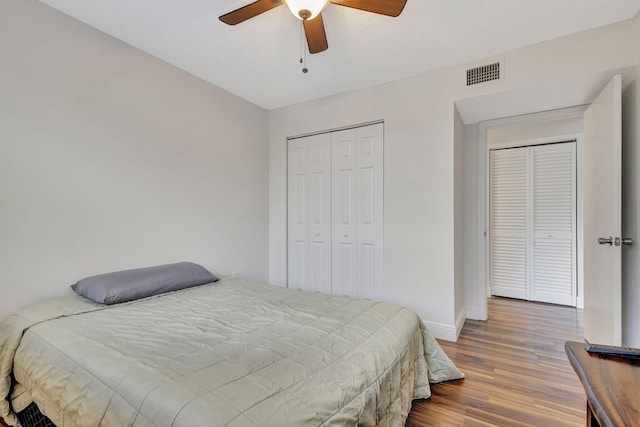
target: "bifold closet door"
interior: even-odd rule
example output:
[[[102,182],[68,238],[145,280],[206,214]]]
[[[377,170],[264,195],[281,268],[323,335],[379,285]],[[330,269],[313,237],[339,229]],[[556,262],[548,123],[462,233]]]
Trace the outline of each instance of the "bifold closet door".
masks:
[[[490,151],[490,279],[492,295],[523,299],[528,299],[527,285],[528,269],[528,237],[529,231],[527,218],[528,205],[527,196],[529,184],[528,180],[529,172],[529,151],[527,147]]]
[[[288,140],[288,286],[295,289],[368,299],[379,298],[381,294],[383,265],[383,124],[377,124]]]
[[[382,289],[383,269],[383,124],[376,124],[332,133],[332,294],[366,299],[379,298]]]
[[[531,205],[532,215],[531,238],[531,257],[530,300],[575,306],[577,277],[576,272],[576,178],[575,143],[563,143],[532,147],[531,155],[532,175]]]
[[[576,193],[575,142],[561,143],[490,151],[490,275],[492,294],[496,295],[572,306],[576,305]]]
[[[288,287],[314,292],[331,293],[331,136],[327,133],[288,141],[288,283]]]

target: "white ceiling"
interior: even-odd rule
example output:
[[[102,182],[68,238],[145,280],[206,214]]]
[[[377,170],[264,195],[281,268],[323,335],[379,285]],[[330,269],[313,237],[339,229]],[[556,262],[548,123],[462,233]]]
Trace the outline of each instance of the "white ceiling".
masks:
[[[218,16],[248,4],[250,0],[39,0],[48,5],[268,110],[401,78],[449,65],[465,62],[527,45],[634,17],[640,9],[640,0],[409,0],[400,17],[392,18],[329,4],[323,13],[329,49],[321,53],[307,56],[308,74],[302,74],[300,63],[300,21],[292,16],[286,6],[281,6],[238,25],[229,26],[220,22]]]

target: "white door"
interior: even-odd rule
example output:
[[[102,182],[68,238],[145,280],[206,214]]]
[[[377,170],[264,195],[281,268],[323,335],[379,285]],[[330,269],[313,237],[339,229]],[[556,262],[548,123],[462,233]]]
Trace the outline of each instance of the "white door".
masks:
[[[288,246],[288,279],[289,287],[314,292],[331,293],[331,138],[329,133],[289,140],[288,195],[288,213],[289,223]]]
[[[527,194],[529,186],[529,151],[527,147],[490,151],[490,281],[491,291],[493,295],[522,299],[528,299],[527,283],[528,279],[528,239],[529,231]]]
[[[612,345],[621,345],[622,334],[621,293],[621,248],[620,244],[621,226],[621,75],[615,75],[586,111],[584,117],[584,286],[584,335],[586,340],[592,343]]]
[[[576,306],[576,263],[576,186],[575,141],[543,145],[494,150],[490,151],[490,280],[493,295],[572,306]]]
[[[383,254],[383,124],[377,124],[332,133],[332,294],[361,298],[380,298],[382,285]]]
[[[530,205],[531,231],[530,238],[531,268],[529,300],[572,306],[576,306],[577,284],[576,268],[577,264],[576,247],[576,173],[575,142],[564,143],[531,147],[531,201]]]

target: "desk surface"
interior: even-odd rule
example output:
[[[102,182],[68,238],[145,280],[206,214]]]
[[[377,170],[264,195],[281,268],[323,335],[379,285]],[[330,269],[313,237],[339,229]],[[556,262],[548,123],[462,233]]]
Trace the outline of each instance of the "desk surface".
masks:
[[[584,349],[585,343],[567,342],[565,346],[565,351],[585,390],[590,408],[593,414],[599,422],[601,426],[620,427],[640,426],[640,360],[627,359],[618,357],[595,355],[589,353]]]

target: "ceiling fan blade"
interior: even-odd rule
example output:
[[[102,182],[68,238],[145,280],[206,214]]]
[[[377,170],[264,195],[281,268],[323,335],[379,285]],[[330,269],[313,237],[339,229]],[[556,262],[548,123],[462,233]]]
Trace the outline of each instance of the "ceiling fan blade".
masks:
[[[406,3],[406,0],[329,0],[333,4],[353,8],[374,13],[395,17],[399,16],[403,9]]]
[[[235,25],[272,9],[282,4],[282,0],[259,0],[252,3],[228,13],[219,17],[219,20],[229,25]]]
[[[317,17],[312,20],[307,20],[303,21],[306,38],[310,53],[313,54],[321,52],[327,49],[328,47],[322,16],[320,13]]]

